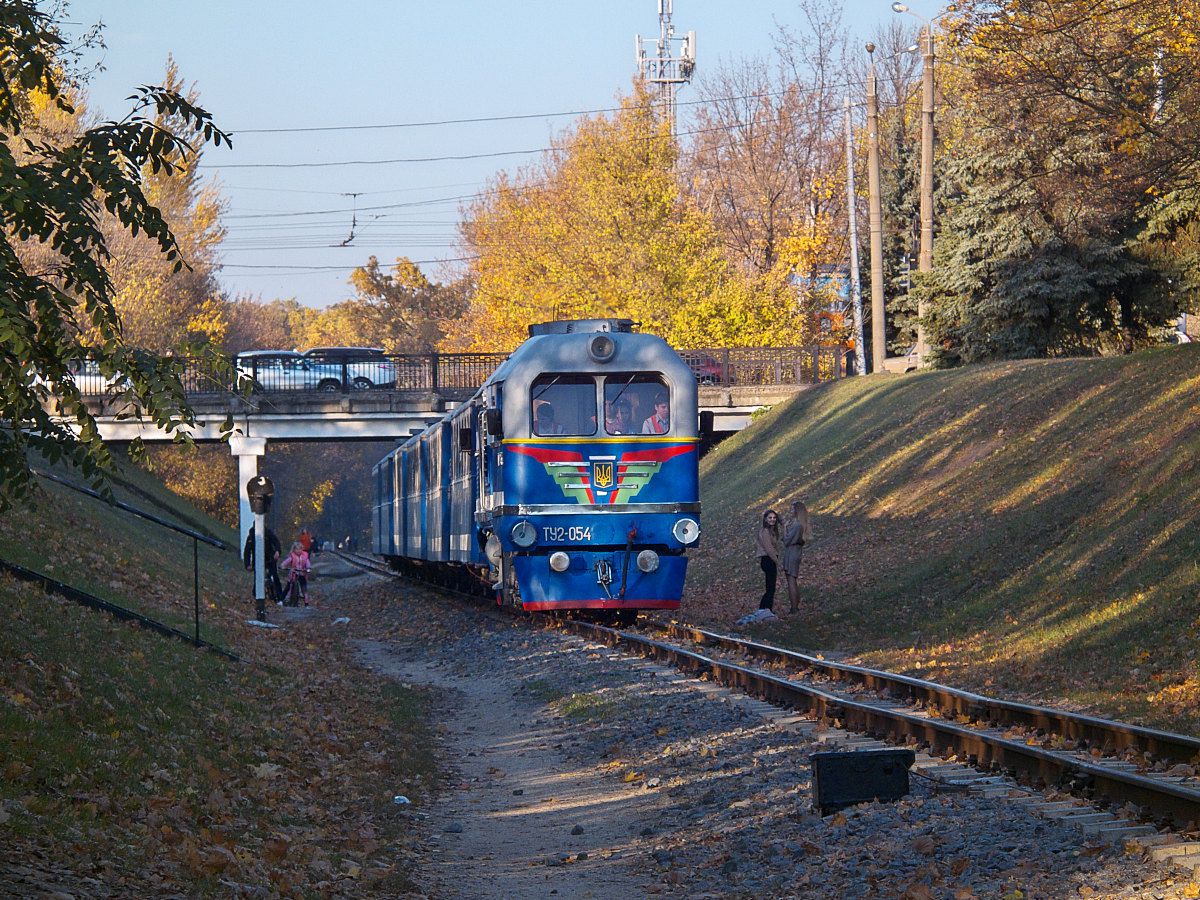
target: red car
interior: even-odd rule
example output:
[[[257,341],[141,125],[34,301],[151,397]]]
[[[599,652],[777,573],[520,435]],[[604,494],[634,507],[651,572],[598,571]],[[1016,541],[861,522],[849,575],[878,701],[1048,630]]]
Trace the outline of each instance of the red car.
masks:
[[[693,371],[700,385],[716,385],[726,383],[722,364],[709,353],[681,351],[680,355]],[[730,378],[728,383],[732,383],[732,373],[729,373]]]

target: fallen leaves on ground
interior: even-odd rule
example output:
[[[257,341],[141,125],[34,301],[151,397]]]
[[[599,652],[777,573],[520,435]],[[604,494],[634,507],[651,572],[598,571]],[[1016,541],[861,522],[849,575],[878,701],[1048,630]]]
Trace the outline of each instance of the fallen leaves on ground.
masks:
[[[392,804],[392,795],[404,792],[419,809],[437,783],[430,743],[418,716],[419,696],[356,667],[342,630],[333,630],[328,613],[272,633],[246,628],[234,634],[244,661],[236,664],[0,578],[0,757],[6,760],[0,785],[0,884],[93,895],[88,879],[98,879],[114,896],[163,894],[391,896],[409,889],[415,852],[411,813]]]

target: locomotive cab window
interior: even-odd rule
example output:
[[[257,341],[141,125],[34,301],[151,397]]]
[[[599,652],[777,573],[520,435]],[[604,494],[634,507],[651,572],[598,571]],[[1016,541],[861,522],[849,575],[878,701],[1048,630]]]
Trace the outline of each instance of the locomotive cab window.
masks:
[[[656,374],[632,373],[607,376],[604,384],[605,429],[608,434],[664,434],[670,431],[670,391],[662,377]]]
[[[586,375],[572,374],[546,374],[538,377],[533,383],[531,390],[532,433],[538,436],[580,436],[596,434],[596,388],[594,378]]]

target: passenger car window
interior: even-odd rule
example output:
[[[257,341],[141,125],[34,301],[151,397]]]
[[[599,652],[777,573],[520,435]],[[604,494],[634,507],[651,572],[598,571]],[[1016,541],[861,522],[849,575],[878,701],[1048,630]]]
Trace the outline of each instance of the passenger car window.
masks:
[[[631,373],[606,376],[604,391],[605,413],[605,430],[609,435],[628,434],[664,434],[670,430],[670,394],[668,386],[659,374]]]
[[[597,430],[596,415],[596,388],[594,379],[590,376],[574,374],[550,375],[538,376],[531,388],[532,427],[533,433],[538,436],[553,436],[562,435],[579,436],[595,434]]]

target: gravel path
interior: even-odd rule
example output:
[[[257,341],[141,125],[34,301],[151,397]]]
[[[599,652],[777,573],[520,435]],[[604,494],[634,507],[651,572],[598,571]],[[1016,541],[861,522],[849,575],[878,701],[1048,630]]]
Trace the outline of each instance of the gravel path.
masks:
[[[511,681],[456,673],[374,642],[359,644],[365,663],[380,673],[444,690],[442,730],[446,760],[455,770],[450,794],[427,821],[431,828],[429,869],[448,896],[544,897],[552,892],[561,897],[637,896],[649,888],[645,878],[609,862],[630,853],[630,826],[647,818],[650,797],[599,785],[592,770],[574,765],[562,751],[561,734],[538,713],[542,705],[513,690]]]
[[[429,894],[440,897],[771,897],[1031,900],[1035,898],[1096,897],[1164,898],[1200,896],[1189,871],[1173,871],[1118,848],[1092,842],[1075,827],[1034,816],[1016,803],[956,793],[939,794],[915,778],[912,795],[898,804],[865,804],[822,819],[811,810],[810,754],[827,748],[811,726],[755,701],[557,632],[506,622],[417,588],[375,580],[361,595],[354,624],[364,664],[405,682],[434,686],[445,697],[436,710],[446,764],[454,771],[441,802],[425,819]]]

